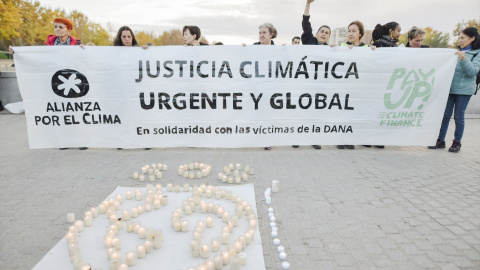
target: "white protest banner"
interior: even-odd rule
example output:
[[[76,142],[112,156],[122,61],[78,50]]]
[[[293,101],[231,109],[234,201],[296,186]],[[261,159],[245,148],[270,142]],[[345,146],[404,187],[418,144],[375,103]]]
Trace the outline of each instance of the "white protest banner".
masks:
[[[15,61],[19,85],[25,105],[30,148],[68,147],[114,147],[131,148],[154,147],[256,147],[282,145],[335,145],[340,144],[363,145],[432,145],[437,137],[457,59],[453,50],[443,49],[382,48],[377,49],[318,46],[204,46],[198,47],[168,46],[147,48],[101,47],[56,46],[52,47],[20,47],[15,49]]]

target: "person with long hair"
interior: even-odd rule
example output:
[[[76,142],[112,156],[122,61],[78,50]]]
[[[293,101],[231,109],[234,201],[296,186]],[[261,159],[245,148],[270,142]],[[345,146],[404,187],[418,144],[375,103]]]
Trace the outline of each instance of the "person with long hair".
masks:
[[[449,94],[439,134],[435,145],[428,148],[433,149],[441,149],[446,147],[445,139],[452,113],[454,113],[455,128],[454,139],[449,151],[456,153],[460,151],[461,147],[461,141],[465,126],[465,113],[469,100],[475,92],[476,86],[476,77],[480,70],[480,35],[478,29],[473,27],[462,30],[458,38],[458,50],[455,54],[458,56],[458,60],[451,85]]]
[[[302,44],[307,45],[327,45],[330,38],[331,32],[330,27],[326,25],[322,25],[313,37],[313,30],[310,21],[309,22],[310,16],[310,4],[316,0],[307,0],[303,16],[302,25],[303,33],[301,36]]]
[[[397,47],[398,39],[401,34],[401,29],[400,25],[396,22],[390,22],[384,25],[377,24],[374,29],[372,33],[372,44],[377,47]]]
[[[426,33],[426,31],[422,29],[415,26],[413,26],[407,33],[407,37],[408,41],[407,42],[406,47],[417,48],[429,48],[429,46],[425,45],[421,45],[425,37]]]
[[[123,26],[119,28],[119,29],[113,43],[113,46],[138,46],[138,44],[134,34],[130,27],[126,26]]]
[[[188,25],[183,27],[183,33],[184,45],[187,46],[193,46],[208,45],[208,44],[200,42],[201,35],[201,31],[199,27],[195,26]]]

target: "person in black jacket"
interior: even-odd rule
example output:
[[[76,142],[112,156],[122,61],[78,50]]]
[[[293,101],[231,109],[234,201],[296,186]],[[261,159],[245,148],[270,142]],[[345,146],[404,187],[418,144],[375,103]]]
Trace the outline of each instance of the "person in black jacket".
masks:
[[[313,30],[309,21],[310,16],[309,12],[310,8],[310,4],[315,0],[307,0],[303,17],[302,25],[303,31],[301,38],[303,45],[327,45],[331,34],[331,30],[329,26],[325,25],[321,26],[318,30],[315,37],[313,35]]]
[[[401,28],[399,24],[395,22],[390,22],[382,26],[382,25],[378,24],[375,27],[375,28],[372,33],[372,44],[377,47],[397,47],[398,39],[400,37],[401,33]]]
[[[420,28],[414,26],[408,31],[407,36],[408,40],[406,46],[406,47],[417,48],[429,48],[429,46],[425,45],[421,45],[425,37],[426,33],[426,31]]]

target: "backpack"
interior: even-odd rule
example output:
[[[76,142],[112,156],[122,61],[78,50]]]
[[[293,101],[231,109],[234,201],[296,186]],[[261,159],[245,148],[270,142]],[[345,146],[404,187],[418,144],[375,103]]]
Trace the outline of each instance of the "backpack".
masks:
[[[477,72],[476,79],[476,87],[474,95],[476,95],[478,91],[479,89],[480,91],[480,70],[478,74]],[[472,59],[473,62],[473,59],[480,53],[478,53],[474,55]]]

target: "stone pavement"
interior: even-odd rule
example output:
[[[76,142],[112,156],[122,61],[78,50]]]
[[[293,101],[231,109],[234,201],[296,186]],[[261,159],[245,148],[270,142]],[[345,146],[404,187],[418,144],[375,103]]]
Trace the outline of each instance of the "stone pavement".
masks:
[[[292,269],[480,269],[480,119],[467,119],[462,151],[456,154],[443,150],[429,150],[424,147],[388,147],[381,149],[359,146],[354,150],[339,150],[332,146],[324,146],[318,151],[307,145],[296,149],[289,147],[275,147],[270,152],[259,148],[243,149],[209,149],[191,148],[139,150],[91,149],[81,151],[74,149],[60,151],[56,149],[30,150],[28,145],[25,116],[0,114],[0,269],[30,269],[63,237],[67,229],[66,214],[73,211],[80,218],[89,206],[99,205],[117,186],[146,186],[131,179],[131,174],[145,164],[169,163],[170,174],[166,177],[182,183],[189,181],[175,176],[178,164],[194,161],[211,163],[213,168],[209,181],[217,184],[216,175],[227,163],[250,164],[256,168],[255,184],[260,232],[262,236],[265,263],[268,269],[280,269],[280,260],[272,242],[263,191],[270,185],[272,179],[279,179],[281,187],[279,193],[274,193],[272,203],[279,225],[279,237],[285,246]],[[453,121],[447,139],[452,140]],[[164,186],[168,181],[164,179],[160,181]]]

